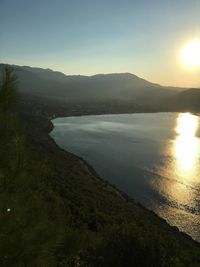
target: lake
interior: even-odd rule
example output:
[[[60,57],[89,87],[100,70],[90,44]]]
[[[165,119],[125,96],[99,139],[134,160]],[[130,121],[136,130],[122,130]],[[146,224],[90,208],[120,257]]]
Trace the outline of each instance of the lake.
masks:
[[[103,178],[113,184],[133,198],[165,219],[172,225],[177,226],[181,231],[185,232],[200,242],[200,128],[200,121],[198,116],[188,113],[150,113],[148,114],[132,114],[88,116],[76,117],[58,118],[52,121],[55,127],[51,135],[59,146],[81,157],[91,164],[98,174]]]

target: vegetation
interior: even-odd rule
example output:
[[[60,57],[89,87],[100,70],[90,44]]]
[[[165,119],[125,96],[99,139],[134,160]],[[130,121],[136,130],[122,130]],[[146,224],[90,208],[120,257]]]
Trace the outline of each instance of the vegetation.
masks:
[[[89,267],[100,267],[159,266],[178,266],[200,266],[200,246],[189,237],[179,232],[177,228],[171,227],[163,220],[159,218],[153,213],[135,203],[113,187],[99,178],[92,169],[75,156],[58,148],[48,135],[51,125],[48,118],[50,111],[39,109],[37,105],[24,100],[17,104],[17,98],[15,90],[16,80],[11,69],[5,69],[5,75],[1,85],[0,94],[0,210],[0,266],[20,266],[41,267],[45,266],[72,267],[78,266]]]
[[[18,119],[13,108],[16,103],[16,95],[15,88],[16,80],[11,69],[5,68],[5,76],[1,87],[0,96],[1,109],[0,118],[0,152],[0,208],[1,212],[0,227],[0,266],[46,266],[46,262],[53,263],[52,250],[59,240],[62,230],[62,206],[59,199],[47,182],[49,170],[48,166],[45,161],[36,161],[30,153],[27,143]]]

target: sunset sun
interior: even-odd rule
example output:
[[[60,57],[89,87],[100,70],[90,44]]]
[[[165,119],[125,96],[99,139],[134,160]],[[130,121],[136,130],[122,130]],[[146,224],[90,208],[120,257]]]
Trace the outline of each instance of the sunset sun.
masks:
[[[200,40],[195,40],[186,44],[181,50],[181,57],[183,64],[189,67],[194,68],[200,66]]]

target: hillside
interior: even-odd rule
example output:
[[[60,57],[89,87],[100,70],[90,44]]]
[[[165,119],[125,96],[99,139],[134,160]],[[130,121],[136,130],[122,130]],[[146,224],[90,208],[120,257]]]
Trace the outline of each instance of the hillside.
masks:
[[[185,234],[180,233],[176,227],[170,227],[167,223],[152,212],[147,210],[130,199],[126,195],[104,181],[81,159],[59,148],[48,134],[52,128],[52,124],[46,116],[59,115],[60,111],[58,107],[58,115],[55,106],[52,115],[52,111],[48,106],[38,114],[38,104],[37,100],[31,102],[29,98],[29,105],[23,104],[20,112],[23,124],[26,130],[27,136],[33,150],[38,156],[38,160],[46,158],[51,169],[50,182],[64,202],[66,221],[69,221],[69,209],[70,211],[70,227],[77,230],[72,235],[69,244],[69,237],[65,236],[65,241],[59,253],[59,261],[66,262],[65,254],[68,250],[68,246],[73,244],[74,250],[70,257],[77,257],[74,255],[80,255],[80,266],[152,266],[198,266],[200,263],[200,246]],[[65,116],[73,115],[69,111],[65,111]]]
[[[172,97],[166,98],[165,102],[161,105],[166,107],[166,110],[175,111],[184,111],[199,112],[200,110],[200,89],[192,88],[179,93],[178,93]]]
[[[90,102],[94,101],[98,102],[121,101],[138,105],[147,105],[152,106],[160,102],[167,97],[175,95],[181,88],[165,87],[149,82],[130,73],[99,74],[94,76],[66,75],[60,72],[53,71],[49,69],[35,68],[24,66],[19,66],[11,65],[19,79],[19,87],[21,92],[37,96],[41,96],[55,99],[68,102]],[[0,64],[0,72],[4,68],[5,64]]]
[[[144,266],[149,267],[160,266],[171,267],[186,266],[197,267],[200,263],[200,245],[188,236],[182,233],[175,227],[170,227],[165,221],[132,200],[107,182],[101,179],[89,165],[81,159],[59,148],[51,138],[49,134],[53,126],[50,119],[61,114],[67,116],[76,115],[80,112],[85,115],[85,109],[74,111],[60,107],[60,102],[50,102],[46,99],[36,97],[18,96],[18,104],[13,87],[13,76],[8,76],[7,81],[2,84],[0,92],[0,106],[1,130],[0,147],[1,151],[0,170],[1,189],[0,193],[2,214],[0,240],[0,265],[4,267],[19,266],[41,267],[45,266],[70,267],[80,266],[85,267],[107,267],[114,266],[119,267]]]

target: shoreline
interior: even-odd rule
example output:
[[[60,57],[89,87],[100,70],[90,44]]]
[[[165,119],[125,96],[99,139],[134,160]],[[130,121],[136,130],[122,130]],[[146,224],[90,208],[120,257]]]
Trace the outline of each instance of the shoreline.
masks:
[[[74,175],[74,167],[78,172],[78,177],[80,174],[80,178],[85,178],[87,184],[87,179],[92,179],[97,182],[102,189],[102,192],[107,192],[106,194],[112,194],[121,199],[122,203],[124,202],[134,212],[135,209],[141,210],[141,213],[146,217],[152,217],[152,220],[157,222],[160,228],[162,225],[167,228],[169,232],[173,234],[178,239],[182,239],[186,241],[194,243],[194,245],[200,248],[200,243],[187,234],[181,231],[175,226],[169,225],[166,220],[157,215],[154,211],[148,209],[128,196],[127,194],[120,190],[118,188],[102,178],[87,161],[80,157],[59,147],[49,133],[53,130],[54,126],[51,120],[60,117],[72,117],[92,115],[110,115],[125,114],[169,112],[167,111],[140,111],[140,112],[133,110],[127,112],[116,111],[112,113],[108,111],[104,110],[104,112],[98,111],[94,112],[86,112],[86,110],[79,110],[75,112],[70,110],[69,107],[63,109],[58,105],[48,105],[48,102],[45,107],[43,101],[35,101],[31,99],[33,101],[26,102],[22,102],[21,117],[31,143],[33,147],[33,151],[37,151],[41,157],[45,157],[49,158],[52,164],[57,164],[56,161],[60,161],[58,163],[57,170],[62,172],[61,177],[66,177],[69,175]],[[64,184],[67,181],[63,180]]]
[[[64,150],[65,152],[70,153],[79,159],[81,163],[82,163],[88,167],[89,171],[93,173],[98,179],[106,185],[112,188],[113,189],[121,196],[126,199],[127,202],[131,202],[135,204],[136,205],[138,205],[144,209],[150,212],[151,212],[157,216],[171,227],[177,228],[179,232],[187,236],[193,240],[194,241],[200,244],[200,241],[197,240],[188,234],[180,230],[179,229],[177,226],[171,224],[165,219],[159,215],[153,210],[146,207],[138,201],[128,195],[128,194],[121,190],[116,186],[100,176],[91,164],[90,164],[83,158],[79,156],[78,155],[68,151],[67,149],[64,149],[58,145],[55,141],[52,136],[50,136],[59,148],[60,149]],[[57,117],[50,121],[53,124],[52,131],[55,127],[52,121],[58,118],[64,118],[64,117],[68,118],[72,118],[86,116],[102,116],[109,115],[107,116],[118,115],[138,114],[157,113],[181,113],[179,112],[173,112],[159,111],[157,112],[142,112],[128,113],[102,114],[97,114],[99,115],[93,114],[86,115],[82,114],[81,116],[77,115],[75,116],[71,116]],[[190,113],[196,116],[199,116],[199,114],[193,114],[191,111]],[[49,136],[51,132],[50,130],[49,134]],[[184,113],[188,113],[186,112],[181,112]]]

